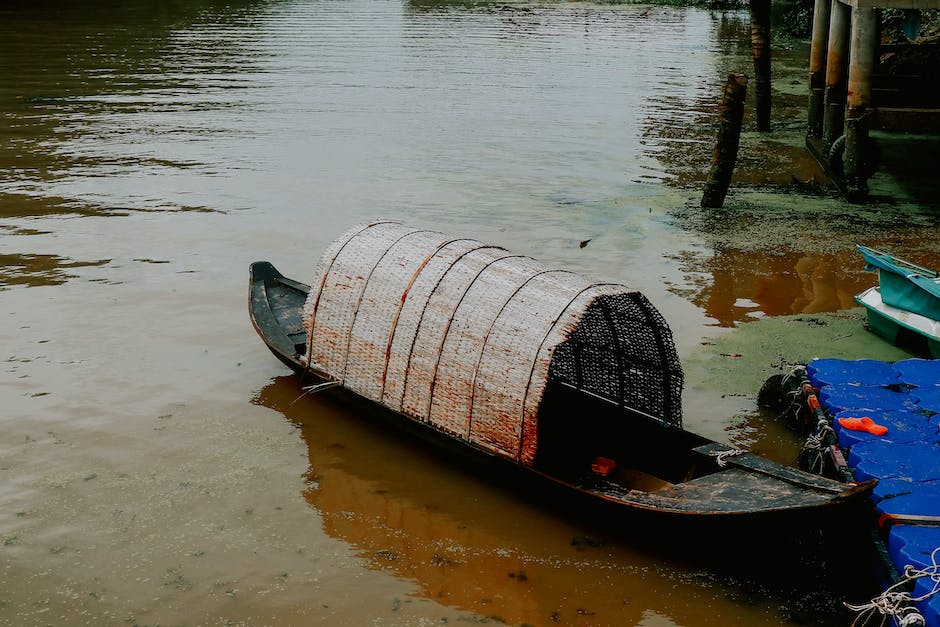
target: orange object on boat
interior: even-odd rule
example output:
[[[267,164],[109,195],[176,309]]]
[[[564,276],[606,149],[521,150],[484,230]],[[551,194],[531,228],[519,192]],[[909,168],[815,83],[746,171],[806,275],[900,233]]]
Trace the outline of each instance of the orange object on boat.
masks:
[[[877,436],[882,436],[887,434],[888,430],[886,426],[880,425],[874,422],[870,417],[865,416],[860,418],[850,417],[844,417],[838,419],[839,424],[844,428],[857,431],[864,431]]]
[[[598,456],[594,460],[591,466],[593,472],[601,476],[607,476],[616,466],[616,461],[605,457]]]

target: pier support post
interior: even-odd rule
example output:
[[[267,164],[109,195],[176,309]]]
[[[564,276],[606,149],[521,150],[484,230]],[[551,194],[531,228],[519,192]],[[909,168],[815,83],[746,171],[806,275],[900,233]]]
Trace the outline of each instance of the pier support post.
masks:
[[[771,10],[771,0],[749,0],[750,14],[750,26],[755,82],[755,94],[756,122],[757,130],[765,132],[771,130],[771,30],[770,16]]]
[[[808,136],[817,139],[822,137],[824,92],[826,69],[826,58],[828,47],[828,36],[830,17],[830,0],[815,0],[814,7],[809,74],[809,88],[810,92],[808,108]]]
[[[748,80],[746,75],[738,73],[730,73],[724,88],[722,104],[721,103],[718,137],[712,166],[701,201],[702,208],[718,208],[722,207],[730,182],[738,152],[741,126],[744,112],[744,104]]]
[[[850,199],[859,199],[864,197],[868,192],[867,180],[871,173],[872,157],[869,145],[869,136],[871,94],[872,90],[871,83],[878,43],[878,19],[874,9],[867,7],[855,7],[852,14],[850,65],[848,83],[848,98],[844,163],[844,169],[846,188]]]
[[[823,132],[824,146],[827,151],[843,133],[846,96],[845,97],[846,71],[849,48],[849,30],[851,22],[851,8],[837,0],[832,0],[830,15],[824,96]]]

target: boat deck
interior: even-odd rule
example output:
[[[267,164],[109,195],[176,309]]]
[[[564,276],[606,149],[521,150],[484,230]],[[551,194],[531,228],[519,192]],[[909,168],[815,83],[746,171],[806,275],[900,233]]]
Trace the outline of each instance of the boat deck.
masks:
[[[813,385],[820,388],[820,401],[832,416],[840,447],[849,451],[847,460],[857,481],[878,479],[879,483],[872,496],[881,526],[887,531],[888,552],[899,572],[903,573],[908,564],[920,569],[932,566],[932,553],[940,546],[940,360],[909,359],[892,364],[871,360],[848,361],[835,359],[819,359],[808,364],[808,373]],[[880,436],[844,428],[839,423],[839,418],[867,416],[889,429],[886,435]],[[940,593],[918,605],[930,627],[940,627]],[[927,577],[919,579],[913,591],[915,597],[925,595],[933,589],[935,582]]]

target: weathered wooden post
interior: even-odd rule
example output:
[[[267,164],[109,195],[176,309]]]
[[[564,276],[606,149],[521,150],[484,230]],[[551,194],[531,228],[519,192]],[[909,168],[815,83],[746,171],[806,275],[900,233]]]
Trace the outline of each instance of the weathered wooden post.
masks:
[[[770,41],[771,31],[770,20],[771,0],[749,0],[750,14],[750,24],[752,51],[755,79],[755,99],[757,130],[762,131],[769,131],[771,127],[771,52]]]
[[[822,137],[824,92],[826,69],[826,58],[828,47],[828,35],[830,16],[830,0],[815,0],[814,7],[809,75],[809,86],[810,92],[808,108],[808,136],[818,139]]]
[[[871,83],[878,43],[878,19],[874,9],[869,7],[855,7],[852,14],[850,63],[848,85],[848,109],[845,127],[846,140],[844,158],[844,170],[847,193],[850,200],[857,200],[867,195],[869,170],[867,160],[872,156],[866,153],[869,146],[868,136],[870,123]]]
[[[849,33],[851,8],[838,0],[832,0],[830,18],[824,99],[823,130],[824,145],[827,151],[836,139],[843,134],[845,103],[845,79],[849,48]]]
[[[746,75],[738,73],[730,73],[724,88],[723,97],[719,115],[719,130],[713,162],[701,201],[701,208],[718,208],[722,207],[731,179],[739,147],[740,133],[744,111],[744,104],[748,79]]]

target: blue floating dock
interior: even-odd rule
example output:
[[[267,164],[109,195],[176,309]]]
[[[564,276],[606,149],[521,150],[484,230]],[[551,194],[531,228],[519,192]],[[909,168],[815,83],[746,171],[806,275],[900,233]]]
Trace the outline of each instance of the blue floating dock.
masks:
[[[875,489],[876,510],[881,514],[904,516],[912,516],[921,515],[925,509],[936,508],[936,504],[940,502],[940,481],[916,482],[905,478],[893,479],[881,479]]]
[[[933,436],[938,436],[938,423],[940,423],[940,414],[929,416],[915,410],[874,410],[866,409],[856,410],[851,409],[842,411],[834,415],[839,446],[847,450],[857,444],[865,442],[888,442],[896,444],[907,444],[928,440]],[[861,418],[867,416],[877,423],[888,428],[888,433],[883,436],[876,436],[863,431],[858,431],[842,428],[838,420],[844,418]]]
[[[910,385],[921,387],[931,387],[940,386],[940,360],[910,359],[892,365],[892,369],[898,373],[900,379]]]
[[[918,569],[924,569],[934,565],[933,559],[940,561],[940,551],[934,552],[940,545],[940,527],[935,527],[907,525],[899,525],[892,528],[889,534],[888,545],[892,561],[896,564],[910,565]],[[928,627],[935,627],[940,621],[940,595],[935,595],[926,601],[917,604],[925,619]],[[929,577],[917,579],[911,596],[915,598],[928,594],[933,588],[934,583]]]
[[[940,413],[940,387],[935,386],[930,388],[925,387],[917,388],[911,391],[916,393],[917,399],[917,408]]]
[[[913,410],[918,401],[918,397],[913,397],[907,390],[899,391],[882,387],[859,387],[843,384],[821,387],[819,395],[819,400],[833,415],[848,410],[896,411]]]
[[[852,469],[857,481],[866,481],[872,479],[890,479],[905,478],[915,482],[928,482],[940,478],[940,436],[935,436],[934,441],[897,444],[889,442],[868,442],[857,444],[850,449],[847,462]],[[931,515],[940,515],[940,511],[934,511]]]
[[[836,359],[816,359],[807,365],[807,373],[813,385],[817,387],[837,385],[876,387],[900,383],[900,372],[892,367],[889,363],[866,359],[851,361]],[[918,360],[926,362],[929,360]]]
[[[878,515],[896,518],[887,538],[888,551],[899,572],[903,573],[908,565],[919,570],[930,567],[940,560],[940,476],[940,360],[911,359],[892,364],[871,360],[818,359],[807,365],[807,372],[813,385],[820,388],[819,399],[832,417],[840,446],[847,451],[847,461],[857,480],[879,479],[873,498]],[[839,424],[838,418],[860,418],[866,416],[889,429],[884,437],[844,428]],[[940,627],[940,593],[917,603],[929,627]],[[937,583],[926,576],[917,580],[912,594],[916,598],[928,594]],[[914,524],[918,517],[936,517],[935,522],[921,520]]]

